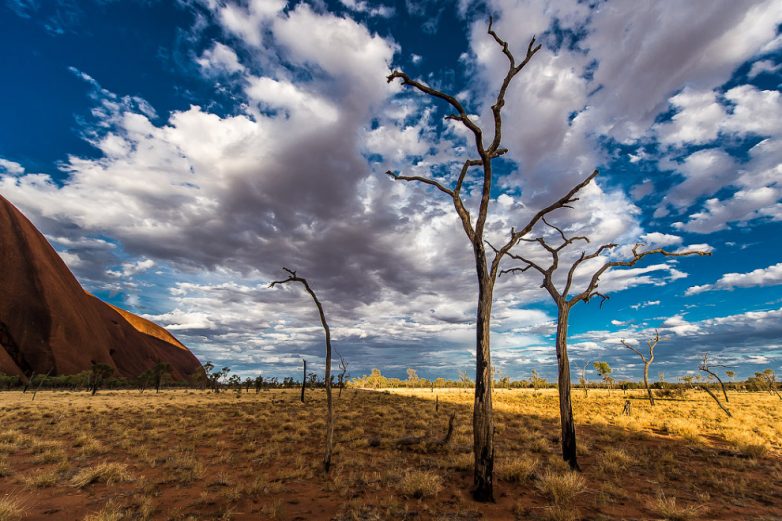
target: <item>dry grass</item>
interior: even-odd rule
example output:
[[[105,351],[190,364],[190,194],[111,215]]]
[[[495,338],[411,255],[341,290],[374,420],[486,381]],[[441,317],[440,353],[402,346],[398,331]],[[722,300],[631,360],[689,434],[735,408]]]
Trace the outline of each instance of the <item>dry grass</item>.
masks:
[[[533,476],[540,463],[539,458],[526,454],[521,454],[523,455],[502,459],[498,461],[495,467],[496,476],[500,479],[510,482],[522,482],[527,480]]]
[[[574,471],[557,472],[548,470],[540,476],[537,486],[543,494],[551,498],[554,504],[560,506],[566,506],[570,505],[574,502],[578,495],[585,491],[587,482],[583,475]]]
[[[668,497],[661,493],[655,499],[648,502],[647,506],[653,513],[659,516],[666,521],[689,521],[698,517],[706,513],[703,505],[684,505],[677,501],[676,497]]]
[[[347,390],[335,402],[336,444],[331,475],[327,478],[321,473],[324,392],[308,391],[306,404],[299,403],[297,390],[243,394],[169,390],[159,394],[107,391],[93,398],[81,393],[44,391],[33,402],[19,392],[0,394],[0,494],[23,499],[27,518],[51,521],[99,520],[305,519],[309,521],[390,519],[443,520],[531,518],[569,521],[583,517],[587,519],[698,519],[782,518],[782,410],[776,397],[760,394],[731,395],[732,418],[727,418],[703,392],[691,392],[680,399],[660,399],[653,409],[639,391],[626,397],[633,400],[632,417],[621,416],[624,393],[594,391],[573,396],[582,474],[571,473],[560,457],[557,395],[554,391],[496,390],[494,395],[496,436],[495,504],[477,504],[468,495],[472,479],[471,390],[395,390],[387,393]],[[457,412],[450,445],[436,450],[398,448],[392,441],[405,436],[442,437],[450,412]],[[664,495],[647,503],[649,483],[665,484]]]
[[[83,469],[76,474],[71,480],[71,485],[78,488],[82,488],[95,483],[104,483],[109,485],[115,483],[132,481],[132,477],[127,468],[127,465],[119,463],[103,463]]]
[[[408,470],[403,475],[400,481],[399,486],[400,493],[405,496],[418,499],[432,497],[438,494],[442,489],[442,479],[439,474],[431,471]]]
[[[24,517],[25,511],[20,501],[15,498],[7,496],[2,496],[0,499],[0,521],[16,521],[20,520]]]

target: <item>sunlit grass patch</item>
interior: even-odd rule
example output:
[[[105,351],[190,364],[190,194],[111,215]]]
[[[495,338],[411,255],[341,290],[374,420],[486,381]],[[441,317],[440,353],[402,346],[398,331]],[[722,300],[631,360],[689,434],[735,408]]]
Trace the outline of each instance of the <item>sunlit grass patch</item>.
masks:
[[[424,498],[433,497],[442,490],[442,479],[440,475],[431,471],[409,470],[403,474],[399,484],[399,491],[404,496],[415,498]]]
[[[647,507],[654,513],[666,521],[688,521],[704,514],[705,510],[704,505],[685,505],[680,502],[674,497],[669,497],[660,491],[656,498],[647,502]]]
[[[118,463],[101,463],[94,466],[82,469],[71,480],[71,485],[78,488],[82,488],[94,483],[101,483],[110,484],[118,482],[127,482],[132,480],[132,476],[128,470],[127,465]]]
[[[498,461],[495,468],[497,477],[505,481],[512,482],[522,482],[528,480],[536,471],[540,462],[538,458],[527,454],[523,454],[515,457],[502,459]]]
[[[538,489],[545,495],[551,498],[555,505],[564,506],[572,504],[578,495],[585,491],[587,482],[583,475],[574,471],[557,472],[548,470],[539,476],[537,483]]]
[[[26,510],[19,499],[9,496],[2,496],[0,499],[0,521],[17,521],[23,518]]]

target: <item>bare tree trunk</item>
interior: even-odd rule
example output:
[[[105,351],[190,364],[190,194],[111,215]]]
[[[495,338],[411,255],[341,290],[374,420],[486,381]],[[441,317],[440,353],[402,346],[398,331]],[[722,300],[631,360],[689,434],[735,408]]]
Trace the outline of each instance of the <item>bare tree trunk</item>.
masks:
[[[324,458],[324,471],[327,475],[330,469],[333,446],[334,427],[331,377],[331,371],[332,355],[330,329],[326,321],[324,313],[319,301],[315,299],[319,311],[322,324],[325,332],[326,354],[325,377],[325,385],[327,400],[327,427]]]
[[[709,386],[704,384],[699,386],[711,396],[711,397],[728,417],[732,417],[731,412],[722,404],[718,398],[708,387]]]
[[[573,418],[571,396],[570,366],[567,351],[567,339],[568,317],[569,312],[564,301],[560,306],[557,324],[556,350],[558,363],[558,385],[561,427],[561,439],[562,457],[569,465],[571,469],[580,470],[577,460],[576,439],[575,427]]]
[[[297,276],[295,271],[283,267],[283,270],[289,273],[288,279],[281,281],[275,281],[270,284],[272,288],[275,284],[290,282],[298,282],[302,284],[307,292],[316,304],[321,322],[325,335],[325,344],[326,350],[324,383],[327,397],[326,434],[324,457],[324,472],[328,473],[330,469],[333,446],[334,427],[331,373],[332,351],[330,329],[326,320],[325,314],[321,303],[314,292],[309,285],[306,279]],[[304,360],[304,365],[301,395],[301,401],[304,402],[304,395],[307,375],[306,368],[306,360]]]
[[[493,488],[493,464],[494,460],[493,425],[491,386],[490,332],[490,327],[492,304],[493,282],[485,269],[485,256],[482,245],[474,245],[478,273],[479,291],[476,326],[476,368],[473,425],[474,445],[474,480],[473,497],[481,502],[494,501]]]
[[[305,394],[306,378],[307,375],[306,370],[306,360],[303,360],[303,375],[302,382],[300,399],[303,404],[305,400],[304,398]]]
[[[644,366],[644,371],[643,376],[645,389],[646,389],[651,406],[655,405],[653,394],[650,388],[648,381],[648,372],[651,361],[650,359],[649,361],[645,361]]]

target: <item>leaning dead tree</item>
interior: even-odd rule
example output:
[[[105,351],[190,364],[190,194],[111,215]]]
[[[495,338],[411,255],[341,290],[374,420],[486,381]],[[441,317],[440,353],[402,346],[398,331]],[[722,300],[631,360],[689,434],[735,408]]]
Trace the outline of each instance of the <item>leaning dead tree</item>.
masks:
[[[488,259],[486,250],[485,233],[494,180],[493,161],[509,151],[502,146],[502,111],[508,86],[541,48],[534,37],[530,40],[524,58],[519,63],[509,48],[508,43],[500,38],[493,29],[490,18],[487,32],[498,45],[508,61],[508,68],[491,109],[493,125],[493,137],[489,140],[475,120],[456,97],[435,89],[410,77],[404,72],[394,71],[387,78],[389,82],[399,79],[403,85],[447,103],[452,112],[444,118],[460,123],[466,128],[473,143],[473,156],[464,159],[454,184],[429,177],[385,172],[394,180],[421,183],[432,186],[450,198],[473,250],[478,286],[476,318],[476,368],[473,416],[473,438],[474,472],[473,497],[479,501],[493,501],[494,434],[491,389],[490,327],[494,288],[502,259],[546,214],[577,199],[573,196],[594,177],[594,173],[558,201],[540,211],[521,230],[511,229],[509,238],[503,246],[494,249],[494,258]],[[479,168],[480,200],[475,217],[465,205],[462,192],[469,170]]]
[[[699,370],[709,375],[709,377],[714,379],[718,382],[720,386],[726,403],[730,403],[726,388],[723,381],[716,372],[712,370],[715,367],[724,367],[720,364],[711,364],[708,359],[708,353],[705,353],[702,361],[699,366]]]
[[[567,335],[570,313],[573,307],[580,302],[588,302],[596,296],[602,298],[602,303],[609,298],[598,291],[600,277],[611,268],[631,267],[647,256],[657,254],[670,257],[678,257],[692,255],[711,255],[707,252],[697,251],[669,252],[659,248],[640,252],[641,244],[636,244],[632,250],[632,257],[626,260],[606,260],[592,274],[585,290],[571,295],[576,272],[587,261],[599,258],[605,258],[603,254],[616,248],[617,244],[603,244],[590,253],[583,251],[567,270],[564,285],[560,291],[554,279],[560,265],[560,254],[576,241],[591,242],[587,236],[576,236],[568,237],[560,227],[551,224],[542,216],[541,221],[552,230],[560,243],[554,247],[543,235],[534,239],[520,238],[523,242],[539,244],[550,256],[552,262],[545,267],[529,258],[510,252],[509,257],[522,262],[524,265],[501,271],[504,273],[521,273],[533,268],[543,276],[541,287],[546,289],[557,306],[557,328],[555,344],[558,363],[558,386],[560,406],[562,456],[572,469],[580,469],[577,461],[576,438],[571,399],[571,379],[567,348]],[[596,173],[587,179],[587,183],[595,177]]]
[[[658,330],[655,330],[655,336],[646,342],[648,349],[648,354],[645,354],[635,347],[622,339],[620,341],[624,347],[636,353],[642,360],[644,365],[643,374],[643,380],[645,389],[646,389],[651,406],[655,405],[653,394],[650,388],[648,380],[649,367],[653,363],[655,356],[654,350],[661,340]]]
[[[293,282],[302,284],[317,306],[322,326],[324,330],[325,336],[326,357],[325,364],[325,375],[324,379],[327,399],[327,412],[325,450],[323,463],[324,465],[324,472],[329,473],[333,448],[334,426],[331,381],[331,363],[332,353],[330,329],[326,320],[325,314],[321,303],[305,278],[297,276],[296,272],[285,267],[281,268],[290,275],[286,279],[271,282],[269,286],[270,288],[276,285],[289,283]],[[306,360],[305,362],[305,376],[306,374]]]

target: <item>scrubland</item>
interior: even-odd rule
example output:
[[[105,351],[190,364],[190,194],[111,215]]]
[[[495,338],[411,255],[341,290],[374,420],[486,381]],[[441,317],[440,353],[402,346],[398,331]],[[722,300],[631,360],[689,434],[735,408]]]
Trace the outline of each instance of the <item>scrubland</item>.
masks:
[[[664,519],[782,519],[782,400],[762,393],[732,393],[730,405],[734,418],[728,418],[704,392],[691,391],[681,399],[659,399],[653,409],[640,392],[591,390],[587,398],[578,390],[573,391],[582,473],[570,473],[559,457],[558,403],[555,390],[494,390],[496,435],[495,504],[476,504],[468,493],[472,480],[471,389],[401,389],[385,391],[346,390],[335,400],[336,446],[331,474],[326,478],[321,471],[322,444],[325,425],[325,393],[310,390],[303,405],[296,390],[277,390],[237,394],[233,391],[216,394],[193,390],[164,391],[157,394],[103,390],[93,397],[81,392],[41,391],[33,402],[30,393],[0,392],[0,521],[33,520],[279,520]],[[451,413],[455,413],[455,432],[445,448],[425,444],[400,447],[395,441],[414,435],[435,441],[444,437]],[[625,398],[632,402],[632,416],[621,415]]]

